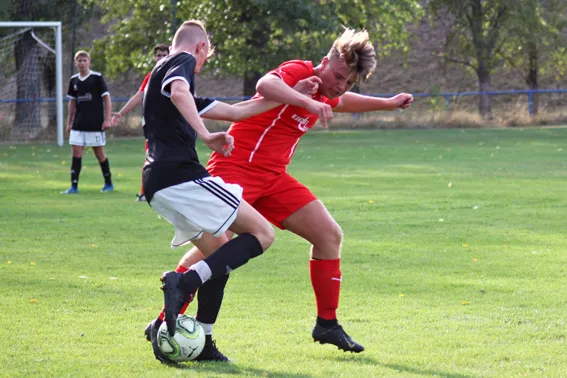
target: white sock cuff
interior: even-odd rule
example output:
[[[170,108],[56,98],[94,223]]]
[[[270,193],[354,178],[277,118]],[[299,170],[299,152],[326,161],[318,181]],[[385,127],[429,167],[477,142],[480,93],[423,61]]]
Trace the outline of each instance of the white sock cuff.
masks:
[[[190,267],[190,270],[194,270],[199,276],[202,282],[203,283],[204,283],[210,279],[212,275],[212,271],[208,265],[205,261],[199,261],[198,263],[194,264]]]
[[[200,322],[201,325],[204,331],[205,335],[212,335],[213,328],[213,324],[209,324]]]

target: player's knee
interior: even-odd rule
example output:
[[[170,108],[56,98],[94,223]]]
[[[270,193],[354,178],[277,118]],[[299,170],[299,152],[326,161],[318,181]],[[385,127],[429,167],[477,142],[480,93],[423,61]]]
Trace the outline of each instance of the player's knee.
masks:
[[[343,238],[343,232],[340,226],[335,222],[333,222],[332,226],[327,230],[323,233],[325,240],[325,244],[331,245],[334,246],[340,246],[342,242]]]
[[[260,243],[262,247],[262,250],[265,251],[271,246],[274,241],[275,237],[275,232],[272,226],[267,222],[265,222],[265,226],[264,224],[260,229],[255,232],[254,233],[254,234]]]

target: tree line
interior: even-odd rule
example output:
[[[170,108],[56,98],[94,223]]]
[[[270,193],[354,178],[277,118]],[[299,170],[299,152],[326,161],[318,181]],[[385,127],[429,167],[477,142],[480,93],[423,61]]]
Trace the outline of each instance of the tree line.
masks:
[[[341,25],[369,30],[380,57],[396,50],[408,53],[413,36],[410,28],[425,18],[433,25],[438,22],[448,23],[450,27],[445,39],[441,58],[450,63],[464,65],[477,79],[479,92],[491,91],[491,76],[497,67],[512,70],[521,75],[529,89],[538,89],[538,75],[547,72],[565,76],[567,68],[567,2],[563,0],[302,0],[45,0],[12,0],[4,5],[10,20],[63,20],[67,31],[77,3],[81,22],[96,16],[108,27],[108,34],[93,42],[92,56],[107,76],[114,77],[133,70],[142,74],[152,68],[151,51],[154,44],[171,40],[175,29],[183,20],[196,18],[204,21],[212,35],[218,58],[211,61],[207,69],[221,75],[237,75],[243,78],[243,93],[251,96],[255,91],[255,83],[262,74],[286,60],[297,58],[317,60],[326,53],[331,43],[342,31]],[[487,117],[491,114],[490,95],[480,95],[478,108],[481,115]],[[534,112],[537,112],[537,96],[534,96]]]

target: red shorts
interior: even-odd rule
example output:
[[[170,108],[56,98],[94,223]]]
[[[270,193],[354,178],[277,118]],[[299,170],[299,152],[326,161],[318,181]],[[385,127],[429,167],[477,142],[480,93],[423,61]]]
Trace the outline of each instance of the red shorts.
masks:
[[[284,229],[282,222],[291,215],[309,203],[317,199],[311,191],[285,171],[278,173],[263,169],[257,165],[246,162],[240,163],[231,158],[226,160],[222,159],[215,159],[209,162],[207,169],[212,176],[219,176],[227,183],[240,185],[244,189],[243,198],[271,223],[279,228]]]

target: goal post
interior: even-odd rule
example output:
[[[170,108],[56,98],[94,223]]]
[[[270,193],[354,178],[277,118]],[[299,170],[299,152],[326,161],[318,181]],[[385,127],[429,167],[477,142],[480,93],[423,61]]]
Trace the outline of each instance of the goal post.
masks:
[[[38,129],[35,133],[41,132],[42,123],[41,110],[39,104],[43,102],[50,103],[55,102],[56,124],[56,141],[59,146],[63,146],[64,142],[63,82],[62,49],[62,25],[61,21],[53,22],[13,21],[8,22],[0,21],[0,28],[7,28],[14,29],[14,32],[4,37],[0,36],[0,41],[5,41],[0,48],[0,54],[3,54],[3,64],[15,66],[9,71],[5,66],[0,69],[13,77],[0,77],[1,83],[4,89],[0,90],[0,105],[12,104],[16,110],[20,103],[19,114],[12,114],[4,115],[0,112],[0,124],[11,122],[10,128],[25,128],[27,125],[15,125],[19,118],[26,118],[31,120]],[[17,44],[22,38],[23,33],[28,33],[34,40],[34,45],[41,56],[53,55],[55,62],[54,78],[46,77],[48,81],[54,80],[54,93],[48,93],[47,99],[41,96],[42,77],[40,73],[34,72],[32,77],[28,77],[27,87],[33,87],[33,80],[36,80],[33,95],[21,97],[17,95],[25,92],[19,87],[26,79],[21,77],[27,73],[18,71],[18,65],[22,68],[26,62],[22,63],[22,57],[27,58],[32,54],[27,49],[17,57]],[[35,34],[34,29],[47,28],[53,29],[53,38],[46,42]],[[43,70],[46,63],[40,63],[34,62],[32,69]],[[26,141],[16,137],[5,140],[4,136],[0,135],[0,141]],[[30,110],[22,107],[31,103],[33,107],[33,115],[27,114]],[[9,93],[10,85],[16,88]],[[1,51],[5,49],[15,51]],[[51,71],[44,74],[49,75]]]

